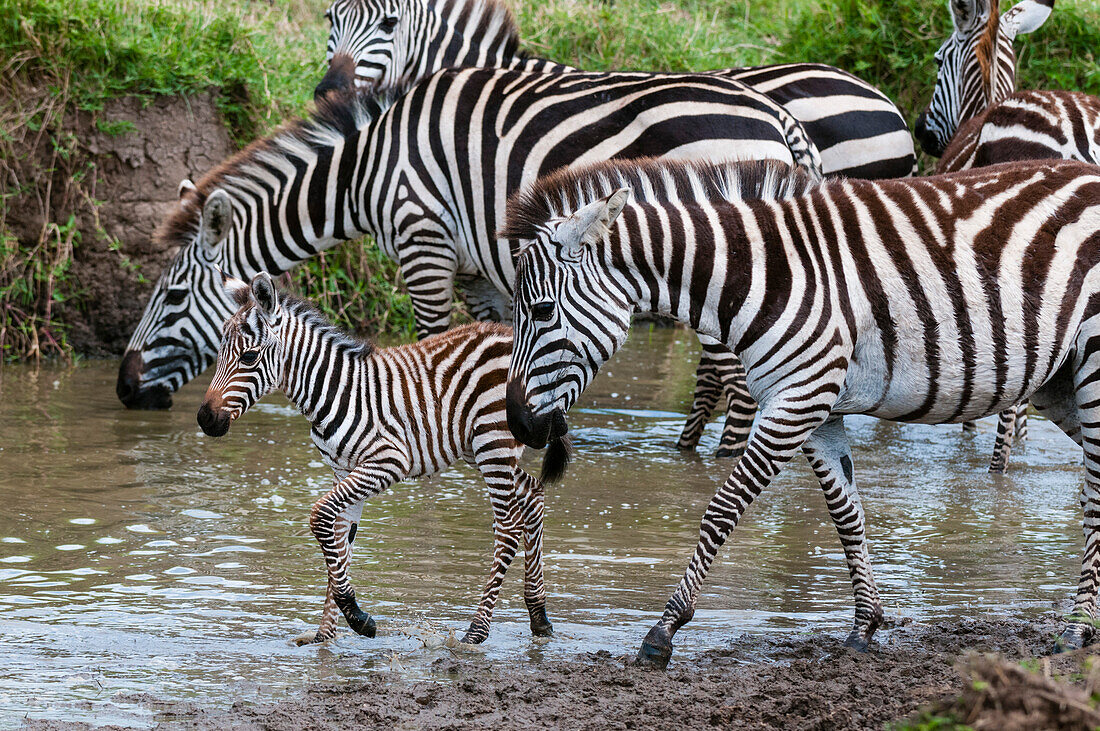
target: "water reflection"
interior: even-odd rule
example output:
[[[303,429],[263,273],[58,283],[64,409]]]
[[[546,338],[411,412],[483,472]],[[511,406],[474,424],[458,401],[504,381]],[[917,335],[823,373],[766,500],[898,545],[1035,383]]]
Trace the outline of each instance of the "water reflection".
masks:
[[[205,697],[214,702],[279,695],[308,681],[354,678],[375,667],[426,676],[451,629],[465,629],[484,581],[492,546],[488,501],[475,471],[459,466],[430,481],[408,482],[368,504],[356,543],[354,577],[363,605],[379,616],[379,639],[345,637],[326,648],[295,648],[287,640],[318,622],[325,574],[307,524],[308,508],[332,478],[309,447],[307,423],[282,401],[267,399],[218,442],[202,435],[193,419],[205,383],[189,384],[170,413],[124,412],[113,395],[116,364],[92,362],[74,370],[5,368],[0,373],[0,564],[0,724],[13,725],[25,715],[134,723],[152,721],[137,695]],[[630,654],[662,609],[691,552],[704,506],[731,466],[709,458],[717,444],[718,424],[707,430],[699,456],[672,451],[693,384],[694,338],[682,332],[639,330],[586,394],[571,417],[580,453],[568,479],[548,495],[547,578],[557,638],[544,646],[529,638],[519,570],[509,576],[489,643],[479,655],[485,662],[530,661],[596,649]],[[1080,478],[1079,451],[1046,422],[1035,421],[1027,451],[1014,455],[1010,475],[992,478],[985,472],[993,424],[973,438],[952,427],[900,426],[853,417],[849,422],[857,475],[869,518],[874,566],[889,612],[925,619],[991,612],[1027,615],[1068,599],[1077,570],[1080,536],[1075,500]],[[809,470],[798,459],[752,508],[717,562],[693,623],[678,635],[680,653],[717,646],[743,631],[846,630],[853,602],[841,549]]]

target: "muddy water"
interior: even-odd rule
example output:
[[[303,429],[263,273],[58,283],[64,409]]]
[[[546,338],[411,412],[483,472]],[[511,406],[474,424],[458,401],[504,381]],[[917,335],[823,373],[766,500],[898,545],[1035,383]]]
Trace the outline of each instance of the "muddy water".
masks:
[[[414,677],[430,677],[432,661],[453,652],[441,644],[449,632],[465,629],[485,578],[492,546],[487,499],[475,471],[458,466],[429,481],[409,482],[367,504],[358,534],[353,576],[362,604],[379,618],[378,639],[347,635],[325,647],[294,648],[288,639],[317,624],[323,592],[322,563],[307,526],[308,508],[332,477],[308,447],[308,426],[281,398],[269,397],[219,441],[201,435],[193,419],[205,383],[185,387],[171,413],[126,412],[113,396],[116,363],[91,362],[74,369],[0,369],[0,723],[12,727],[25,716],[148,725],[154,720],[144,698],[197,698],[216,704],[281,697],[310,681],[352,679],[376,669],[396,669]],[[693,382],[694,338],[685,332],[637,330],[571,415],[579,456],[566,481],[548,496],[547,577],[556,638],[542,645],[529,638],[519,570],[510,574],[483,661],[535,666],[541,658],[568,657],[589,649],[631,654],[661,610],[691,552],[704,505],[731,467],[710,457],[719,436],[716,422],[705,435],[700,456],[682,456],[669,447],[677,435]],[[1080,536],[1075,497],[1080,478],[1079,451],[1046,422],[1033,419],[1031,440],[1006,478],[991,478],[985,471],[993,423],[971,438],[955,427],[900,426],[850,417],[855,464],[870,522],[873,558],[888,613],[923,621],[995,613],[1023,617],[1066,604],[1077,569]],[[799,459],[751,509],[713,570],[693,622],[678,635],[678,659],[746,632],[847,631],[852,603],[845,563],[818,489]]]

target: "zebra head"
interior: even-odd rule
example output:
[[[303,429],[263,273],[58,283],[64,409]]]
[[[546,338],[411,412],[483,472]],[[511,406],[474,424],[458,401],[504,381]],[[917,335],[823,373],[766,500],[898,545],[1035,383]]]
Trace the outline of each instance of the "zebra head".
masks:
[[[624,286],[611,277],[594,248],[610,233],[610,227],[627,203],[630,188],[622,188],[580,208],[570,215],[552,218],[537,227],[535,239],[523,241],[517,257],[514,305],[514,341],[506,396],[507,420],[514,437],[530,447],[541,448],[568,432],[565,414],[588,385],[599,369],[625,342],[634,308]]]
[[[1017,35],[1032,32],[1043,24],[1052,11],[1054,0],[1023,0],[1001,15],[998,9],[998,0],[948,0],[953,22],[953,32],[934,55],[938,68],[936,85],[928,108],[919,115],[914,126],[915,135],[926,153],[938,157],[942,154],[960,125],[1015,91],[1015,54],[1013,43]]]
[[[168,409],[172,404],[171,394],[212,364],[218,345],[217,337],[222,322],[237,309],[223,289],[219,269],[227,266],[225,241],[233,226],[233,207],[228,194],[220,188],[205,196],[187,180],[180,187],[181,197],[176,209],[156,235],[166,242],[180,247],[173,262],[161,275],[125,351],[116,386],[117,396],[128,409]]]
[[[253,277],[251,285],[223,274],[225,294],[240,308],[225,322],[215,373],[197,414],[198,424],[208,436],[220,437],[227,433],[230,424],[281,383],[283,364],[280,330],[283,312],[280,307],[278,294],[269,273],[261,272]]]
[[[402,3],[398,0],[336,0],[325,13],[331,27],[327,43],[326,56],[329,68],[313,93],[318,100],[331,90],[369,87],[383,89],[398,86],[406,67],[405,53],[412,3]]]

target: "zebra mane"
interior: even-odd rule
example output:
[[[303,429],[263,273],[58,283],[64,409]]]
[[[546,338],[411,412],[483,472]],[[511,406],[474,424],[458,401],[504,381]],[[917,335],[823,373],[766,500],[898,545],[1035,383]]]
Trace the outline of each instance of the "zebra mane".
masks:
[[[817,187],[821,182],[801,168],[776,161],[733,161],[718,163],[649,158],[598,163],[587,167],[560,170],[542,178],[509,198],[504,226],[497,237],[516,241],[536,238],[538,229],[550,219],[569,215],[576,210],[623,187],[632,189],[632,201],[640,203],[689,203],[715,199],[731,201],[748,200],[774,200],[795,197]]]
[[[350,354],[368,356],[376,350],[376,346],[369,338],[353,336],[335,324],[311,302],[306,299],[280,289],[278,294],[280,305],[289,313],[296,318],[304,322],[310,328],[323,334],[326,339],[340,349]]]
[[[164,245],[177,245],[192,240],[198,232],[201,211],[209,195],[228,181],[251,181],[264,178],[268,162],[289,157],[312,157],[367,126],[393,104],[397,94],[349,91],[330,92],[308,117],[290,122],[269,136],[253,142],[206,173],[194,188],[181,196],[180,203],[157,229],[153,240]]]
[[[526,57],[519,51],[520,35],[518,24],[513,13],[502,0],[440,0],[429,5],[459,33],[473,43],[485,38],[498,39],[504,43],[506,56]]]

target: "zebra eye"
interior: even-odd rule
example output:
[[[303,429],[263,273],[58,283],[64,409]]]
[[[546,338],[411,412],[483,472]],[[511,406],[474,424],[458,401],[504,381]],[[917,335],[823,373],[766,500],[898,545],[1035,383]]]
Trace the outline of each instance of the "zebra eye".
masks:
[[[381,20],[379,27],[382,32],[386,33],[390,33],[395,29],[398,22],[398,18],[394,16],[386,16]]]
[[[254,365],[258,360],[260,354],[258,350],[246,350],[241,355],[240,360],[243,365],[250,366]]]
[[[530,305],[530,312],[533,319],[540,321],[545,321],[549,320],[553,317],[555,306],[553,302],[541,302]]]
[[[173,306],[181,304],[185,301],[189,291],[188,289],[180,288],[176,288],[167,290],[165,299],[167,304]]]

